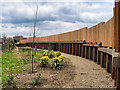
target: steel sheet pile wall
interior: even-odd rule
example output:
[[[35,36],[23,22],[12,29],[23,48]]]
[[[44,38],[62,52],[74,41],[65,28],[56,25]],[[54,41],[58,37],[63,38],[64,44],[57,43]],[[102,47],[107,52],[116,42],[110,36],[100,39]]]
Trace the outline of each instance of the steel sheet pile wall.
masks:
[[[35,42],[39,43],[40,42],[51,42],[66,41],[77,41],[84,40],[88,43],[92,43],[101,42],[103,46],[114,47],[114,18],[111,18],[110,20],[105,23],[106,22],[102,22],[92,27],[88,28],[87,27],[77,30],[70,32],[60,34],[56,35],[47,36],[43,37],[37,37],[35,38]],[[32,43],[32,38],[27,38],[29,39],[21,40],[20,39],[20,43]]]

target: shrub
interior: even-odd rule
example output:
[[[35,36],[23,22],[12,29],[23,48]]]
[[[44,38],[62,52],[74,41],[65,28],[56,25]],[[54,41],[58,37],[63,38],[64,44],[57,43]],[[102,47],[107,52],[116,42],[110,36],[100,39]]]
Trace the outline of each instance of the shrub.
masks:
[[[27,47],[23,47],[23,50],[31,50],[31,47],[25,46]]]
[[[62,56],[60,57],[56,57],[51,60],[51,67],[54,69],[61,69],[62,65],[64,62],[62,57],[64,57]]]
[[[26,50],[31,50],[31,47],[27,47],[29,46],[25,47],[28,49]]]
[[[40,60],[40,64],[43,66],[48,64],[48,60],[49,60],[48,56],[43,56],[45,57],[41,57]]]
[[[48,52],[46,50],[43,54],[43,56],[48,56]]]
[[[53,58],[55,55],[54,51],[53,50],[49,52],[48,56],[49,58]]]
[[[61,52],[57,51],[56,54],[56,55],[58,58],[61,54]]]

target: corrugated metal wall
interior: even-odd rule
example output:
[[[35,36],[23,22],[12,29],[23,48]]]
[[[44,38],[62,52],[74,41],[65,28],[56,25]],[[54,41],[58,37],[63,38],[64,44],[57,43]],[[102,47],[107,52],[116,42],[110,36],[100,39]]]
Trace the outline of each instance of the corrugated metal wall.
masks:
[[[92,27],[88,28],[87,27],[77,30],[70,32],[60,34],[56,35],[47,36],[43,37],[37,37],[35,38],[35,42],[47,42],[62,41],[73,41],[84,40],[89,43],[92,42],[101,42],[103,46],[114,47],[114,17],[112,18],[105,23],[106,22],[102,22]],[[27,38],[29,39],[21,40],[20,39],[20,43],[29,43],[33,41],[32,38]]]

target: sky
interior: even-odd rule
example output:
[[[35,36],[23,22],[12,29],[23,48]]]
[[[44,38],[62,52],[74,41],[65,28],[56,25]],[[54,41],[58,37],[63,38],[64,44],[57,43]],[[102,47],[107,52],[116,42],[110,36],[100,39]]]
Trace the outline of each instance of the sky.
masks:
[[[58,0],[37,0],[39,1],[33,0],[35,1],[29,0],[23,0],[25,1],[19,0],[12,1],[10,0],[5,0],[7,1],[2,0],[0,4],[1,13],[0,14],[0,18],[1,22],[0,23],[0,31],[1,35],[4,34],[10,37],[17,35],[21,35],[25,37],[29,37],[33,35],[33,28],[35,20],[35,15],[37,7],[38,4],[38,10],[36,26],[36,36],[39,37],[57,34],[63,33],[79,29],[85,27],[91,27],[103,21],[104,22],[105,22],[111,18],[112,18],[113,14],[114,0],[78,0],[74,1],[64,0],[56,1]]]

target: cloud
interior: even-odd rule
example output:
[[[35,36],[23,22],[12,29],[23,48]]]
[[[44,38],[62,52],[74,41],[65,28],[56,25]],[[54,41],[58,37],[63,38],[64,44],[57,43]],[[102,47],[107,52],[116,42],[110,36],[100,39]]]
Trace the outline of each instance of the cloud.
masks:
[[[34,24],[35,14],[36,9],[36,5],[38,5],[38,12],[37,27],[39,27],[38,34],[36,35],[40,36],[44,36],[48,35],[57,34],[61,33],[78,29],[84,27],[89,27],[98,23],[102,21],[106,21],[112,17],[113,13],[113,8],[114,4],[111,2],[106,2],[108,3],[102,2],[36,2],[8,2],[4,3],[4,2],[0,4],[0,8],[2,8],[2,12],[1,16],[0,16],[2,20],[1,27],[1,33],[7,34],[8,36],[19,35],[29,36],[32,33]]]

